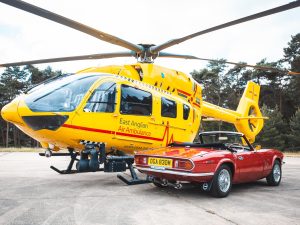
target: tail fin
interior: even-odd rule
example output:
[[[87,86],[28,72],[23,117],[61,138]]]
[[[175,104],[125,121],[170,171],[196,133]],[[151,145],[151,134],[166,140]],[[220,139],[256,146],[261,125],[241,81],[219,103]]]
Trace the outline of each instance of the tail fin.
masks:
[[[237,130],[245,135],[252,144],[255,140],[256,135],[260,132],[263,127],[265,117],[263,117],[258,105],[259,96],[260,92],[260,86],[252,81],[249,81],[245,89],[236,111],[231,110],[220,107],[207,102],[203,101],[202,115],[207,117],[211,117],[215,119],[220,120],[234,124]]]
[[[242,133],[248,138],[251,143],[255,141],[255,137],[261,130],[263,128],[264,122],[265,117],[263,117],[258,105],[260,90],[260,86],[257,84],[251,81],[250,80],[247,84],[246,88],[244,91],[242,98],[240,100],[237,110],[237,112],[240,116],[236,118],[236,122],[234,124],[237,130]]]

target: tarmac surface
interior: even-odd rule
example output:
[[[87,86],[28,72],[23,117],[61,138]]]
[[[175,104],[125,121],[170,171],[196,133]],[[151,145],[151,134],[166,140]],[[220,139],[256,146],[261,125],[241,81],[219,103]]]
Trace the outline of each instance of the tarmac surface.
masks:
[[[53,165],[61,169],[67,168],[68,157],[52,157],[48,159],[40,156],[36,153],[1,153],[0,154],[0,224],[40,224],[66,224],[111,224],[132,225],[137,224],[141,225],[148,224],[183,224],[187,225],[194,224],[245,224],[254,225],[265,224],[269,225],[290,224],[300,224],[300,158],[284,158],[286,163],[283,167],[283,176],[281,185],[277,187],[267,186],[266,181],[262,180],[247,184],[234,185],[231,194],[226,198],[218,199],[200,191],[198,187],[187,185],[180,190],[169,188],[160,189],[151,184],[145,184],[133,186],[127,186],[116,177],[117,173],[102,173],[104,172],[61,175],[48,168]]]

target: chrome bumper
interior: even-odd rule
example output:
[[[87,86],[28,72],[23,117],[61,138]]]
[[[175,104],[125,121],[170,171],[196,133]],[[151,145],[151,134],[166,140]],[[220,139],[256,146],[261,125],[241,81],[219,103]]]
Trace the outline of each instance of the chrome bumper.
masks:
[[[153,172],[166,174],[175,175],[191,177],[198,177],[213,176],[214,174],[213,172],[207,173],[193,173],[177,171],[167,170],[161,170],[149,168],[139,167],[137,167],[135,168],[142,172]]]

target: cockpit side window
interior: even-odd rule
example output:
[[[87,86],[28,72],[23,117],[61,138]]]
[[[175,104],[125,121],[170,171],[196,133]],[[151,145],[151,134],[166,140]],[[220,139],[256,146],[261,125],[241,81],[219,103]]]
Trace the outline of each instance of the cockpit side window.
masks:
[[[116,85],[116,83],[112,82],[108,82],[101,84],[98,88],[94,90],[93,94],[90,97],[84,109],[85,112],[105,112],[110,113],[115,111]]]

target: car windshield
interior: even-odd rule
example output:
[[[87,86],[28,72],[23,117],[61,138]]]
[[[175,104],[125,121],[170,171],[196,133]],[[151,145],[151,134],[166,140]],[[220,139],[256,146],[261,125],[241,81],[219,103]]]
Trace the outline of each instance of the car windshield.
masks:
[[[244,146],[247,145],[244,141],[244,140],[241,134],[237,133],[228,133],[224,132],[224,133],[219,132],[213,133],[215,132],[209,133],[201,133],[199,134],[201,143],[203,144],[220,143],[228,144],[232,144],[240,146]]]
[[[86,93],[94,82],[101,76],[99,75],[89,75],[83,74],[81,75],[73,75],[61,78],[49,83],[43,84],[39,86],[30,92],[25,98],[25,102],[32,111],[37,112],[67,112],[74,111],[81,101]]]

